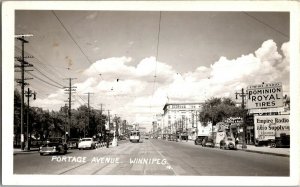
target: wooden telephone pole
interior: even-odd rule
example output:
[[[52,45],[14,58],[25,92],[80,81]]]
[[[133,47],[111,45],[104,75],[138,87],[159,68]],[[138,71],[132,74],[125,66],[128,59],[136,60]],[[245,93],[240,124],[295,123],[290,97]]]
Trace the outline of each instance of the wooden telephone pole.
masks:
[[[24,74],[25,72],[25,68],[34,66],[25,61],[25,57],[26,59],[24,52],[25,54],[25,43],[29,43],[26,39],[25,41],[25,37],[29,37],[34,36],[31,34],[24,34],[20,35],[15,35],[15,38],[21,41],[22,48],[21,49],[21,53],[22,53],[20,58],[17,58],[17,60],[22,64],[19,66],[15,66],[16,68],[20,68],[21,75],[21,79],[18,79],[17,82],[18,83],[21,85],[21,130],[21,150],[24,150],[25,145],[24,138],[24,91],[25,85],[27,85],[29,84],[24,81],[26,80],[33,79],[31,78],[25,78]]]
[[[247,95],[248,94],[244,92],[244,88],[242,88],[241,93],[236,92],[235,95],[236,93],[236,98],[237,100],[239,95],[242,99],[242,106],[241,106],[243,110],[243,115],[242,113],[243,117],[242,115],[243,119],[243,135],[242,133],[243,139],[243,143],[242,148],[245,149],[247,148],[246,141],[246,130],[247,130],[246,126],[246,122],[245,118],[246,118],[244,113],[245,105],[245,98]]]
[[[88,131],[88,135],[89,137],[90,127],[90,95],[93,94],[95,93],[93,93],[87,92],[89,93],[84,93],[88,95],[88,128],[87,126]],[[84,132],[84,138],[86,133],[86,132]],[[86,131],[86,128],[84,128],[85,130]]]
[[[27,105],[28,103],[27,110],[27,130],[26,135],[27,133],[26,149],[28,151],[30,151],[30,134],[32,133],[29,133],[29,116],[30,104],[29,100],[30,102],[30,98],[33,94],[33,98],[35,101],[36,97],[36,92],[33,92],[32,94],[32,89],[31,91],[29,87],[28,89],[29,90],[25,93],[27,98]]]
[[[67,129],[67,133],[69,138],[71,137],[70,131],[71,127],[71,106],[73,101],[72,100],[72,93],[76,91],[76,87],[72,86],[72,80],[77,79],[75,78],[67,78],[69,81],[69,85],[68,87],[64,87],[66,92],[65,94],[68,94],[69,96],[67,101],[69,105],[68,110],[68,127],[65,129]],[[66,133],[65,135],[65,141],[67,140]]]

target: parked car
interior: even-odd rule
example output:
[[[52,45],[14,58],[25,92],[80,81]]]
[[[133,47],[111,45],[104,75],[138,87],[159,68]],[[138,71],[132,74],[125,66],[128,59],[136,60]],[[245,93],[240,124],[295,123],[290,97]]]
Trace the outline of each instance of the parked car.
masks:
[[[236,147],[235,138],[231,137],[227,137],[227,136],[222,140],[220,142],[220,149],[236,149]]]
[[[67,149],[68,149],[67,145],[62,143],[56,142],[52,142],[48,141],[48,142],[40,147],[39,152],[42,157],[45,154],[65,154],[67,153]]]
[[[78,148],[79,150],[84,149],[95,149],[96,147],[96,142],[92,139],[94,138],[83,138],[79,141]]]
[[[69,138],[68,144],[67,142],[68,148],[72,149],[73,148],[77,149],[78,147],[79,142],[79,138],[71,138],[70,140]]]
[[[43,145],[47,143],[46,142],[45,140],[41,140],[31,139],[30,142],[30,147],[33,148],[39,148]]]
[[[215,146],[214,141],[215,140],[211,137],[205,137],[202,141],[202,146],[205,147],[214,147]]]
[[[198,136],[195,140],[195,142],[194,140],[195,145],[202,145],[202,142],[205,137],[208,137],[206,136]]]

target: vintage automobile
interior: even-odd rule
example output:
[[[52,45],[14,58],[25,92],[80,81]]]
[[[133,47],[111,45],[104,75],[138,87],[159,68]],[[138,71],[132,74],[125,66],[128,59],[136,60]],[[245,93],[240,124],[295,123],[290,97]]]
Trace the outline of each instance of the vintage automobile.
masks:
[[[79,150],[84,149],[95,149],[96,147],[96,142],[92,139],[94,138],[83,138],[79,141],[78,148]]]
[[[59,142],[52,142],[48,141],[48,142],[40,147],[39,152],[42,157],[45,154],[65,154],[67,153],[67,149],[68,149],[67,145]]]
[[[144,135],[144,139],[149,139],[149,135],[145,134],[147,135]]]
[[[69,139],[67,144],[69,149],[73,149],[71,148],[77,149],[78,147],[79,142],[79,138],[73,138]]]
[[[202,145],[202,143],[203,139],[207,137],[208,136],[197,136],[197,137],[194,142],[195,145]]]
[[[214,147],[215,146],[214,141],[215,140],[211,137],[210,136],[203,138],[202,142],[202,146],[205,147]]]
[[[222,140],[220,142],[220,149],[236,149],[237,147],[236,148],[235,138],[228,136],[227,138],[227,136]]]

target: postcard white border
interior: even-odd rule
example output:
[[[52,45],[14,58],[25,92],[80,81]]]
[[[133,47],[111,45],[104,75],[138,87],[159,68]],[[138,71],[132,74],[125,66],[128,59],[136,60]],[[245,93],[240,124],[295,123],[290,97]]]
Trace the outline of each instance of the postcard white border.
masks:
[[[88,1],[12,1],[2,3],[2,65],[3,69],[2,74],[2,165],[2,174],[3,184],[8,185],[111,185],[133,185],[186,186],[233,185],[252,186],[256,185],[281,186],[294,186],[299,185],[299,170],[300,166],[299,161],[300,129],[299,124],[300,120],[299,115],[300,111],[298,106],[300,85],[299,78],[299,29],[299,2],[293,1],[162,1]],[[19,9],[28,10],[107,10],[164,11],[262,11],[266,12],[277,11],[286,11],[290,12],[291,17],[290,36],[291,62],[290,66],[291,70],[290,76],[291,110],[291,124],[295,124],[291,127],[290,169],[290,177],[220,177],[198,176],[108,176],[110,175],[98,176],[68,175],[67,176],[49,175],[13,175],[13,147],[12,143],[13,127],[13,122],[14,60],[14,11]]]

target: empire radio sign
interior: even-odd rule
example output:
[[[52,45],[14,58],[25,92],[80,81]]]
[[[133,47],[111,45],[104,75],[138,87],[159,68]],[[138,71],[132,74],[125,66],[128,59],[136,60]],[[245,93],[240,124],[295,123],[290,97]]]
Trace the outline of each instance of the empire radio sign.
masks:
[[[249,109],[268,108],[282,107],[283,105],[283,95],[282,84],[280,83],[264,83],[266,84],[256,85],[252,85],[247,87],[247,108]]]

